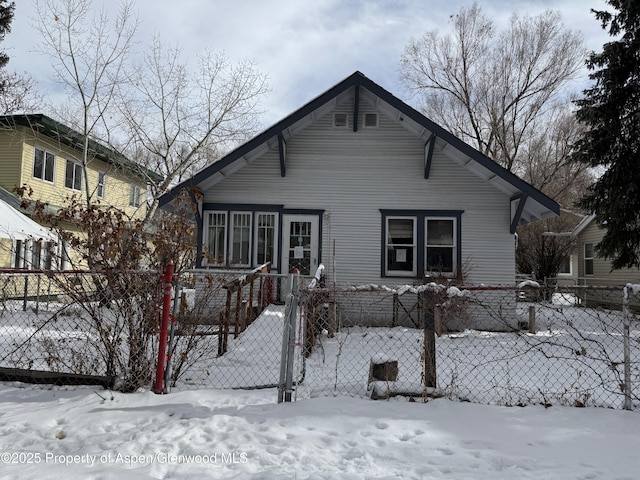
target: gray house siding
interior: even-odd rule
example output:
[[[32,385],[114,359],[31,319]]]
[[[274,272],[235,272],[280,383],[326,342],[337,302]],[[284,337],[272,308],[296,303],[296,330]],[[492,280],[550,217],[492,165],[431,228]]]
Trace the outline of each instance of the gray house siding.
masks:
[[[585,257],[584,244],[591,244],[595,247],[602,239],[604,231],[598,227],[595,221],[591,221],[578,235],[578,264],[579,282],[588,285],[623,285],[627,283],[640,283],[640,270],[636,269],[624,269],[611,271],[611,262],[594,254],[593,263],[593,275],[587,275],[585,271]]]
[[[451,161],[442,153],[434,153],[429,179],[424,178],[424,143],[397,123],[380,114],[378,127],[353,130],[351,124],[343,128],[333,127],[333,115],[327,114],[290,139],[286,146],[286,177],[281,177],[278,150],[272,150],[204,193],[204,203],[259,204],[281,205],[286,209],[304,209],[323,210],[321,260],[325,264],[330,279],[341,283],[412,283],[412,278],[385,278],[381,276],[382,237],[380,209],[405,210],[461,210],[462,266],[470,283],[513,284],[515,263],[514,238],[509,232],[509,198]],[[349,114],[350,124],[352,105],[346,104],[335,110]],[[364,114],[375,110],[360,107],[360,125]]]

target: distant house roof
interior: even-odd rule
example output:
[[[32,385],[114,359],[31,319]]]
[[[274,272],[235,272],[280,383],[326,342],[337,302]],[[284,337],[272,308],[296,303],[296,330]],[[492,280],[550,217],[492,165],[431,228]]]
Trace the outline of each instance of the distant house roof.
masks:
[[[79,150],[84,150],[84,135],[73,129],[43,114],[18,114],[0,116],[0,129],[14,128],[18,126],[23,126],[57,141],[69,147]],[[89,148],[92,156],[106,163],[111,164],[123,169],[127,173],[138,178],[158,183],[163,180],[163,176],[131,161],[122,154],[92,139],[89,139]]]
[[[577,225],[571,233],[572,236],[578,236],[595,218],[595,214],[591,214],[583,218],[581,222]]]
[[[212,164],[201,170],[160,197],[159,202],[160,207],[167,205],[184,188],[195,188],[201,191],[208,189],[270,150],[280,148],[281,143],[296,134],[317,119],[333,110],[341,101],[350,96],[360,100],[366,99],[376,104],[377,108],[423,140],[448,156],[451,160],[507,195],[511,199],[512,213],[512,232],[518,224],[559,215],[560,207],[556,202],[529,184],[484,155],[423,115],[362,74],[357,71],[282,120]],[[425,165],[425,177],[428,176],[429,165]],[[354,112],[357,118],[358,100]],[[355,121],[354,130],[358,127]]]

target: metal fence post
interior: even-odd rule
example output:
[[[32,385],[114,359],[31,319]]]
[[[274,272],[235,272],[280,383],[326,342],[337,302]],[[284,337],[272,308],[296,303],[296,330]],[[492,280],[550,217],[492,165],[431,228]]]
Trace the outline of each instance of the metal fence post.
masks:
[[[299,291],[299,283],[300,278],[299,273],[295,270],[293,278],[292,292],[293,296],[291,309],[290,313],[288,330],[289,336],[287,358],[287,368],[285,390],[285,401],[290,403],[293,389],[293,377],[296,340],[296,322],[298,309]]]
[[[166,355],[168,335],[169,323],[171,312],[171,307],[172,285],[174,270],[174,266],[173,261],[169,261],[165,268],[162,278],[163,290],[163,296],[162,313],[159,337],[158,357],[155,382],[153,388],[154,393],[160,394],[164,392],[163,384],[164,380],[165,359]]]
[[[435,330],[435,292],[430,287],[418,294],[418,301],[421,308],[419,316],[422,322],[424,335],[423,339],[424,345],[424,384],[425,390],[427,387],[436,388],[436,353]],[[424,284],[431,283],[431,277],[425,275]]]
[[[623,290],[623,330],[624,352],[624,410],[632,410],[631,391],[631,370],[630,347],[630,322],[629,299],[628,297],[629,293],[630,284],[627,284]]]
[[[166,367],[164,375],[164,392],[167,393],[170,391],[171,365],[173,353],[175,346],[175,333],[177,320],[178,306],[181,301],[182,284],[178,281],[176,285],[173,304],[173,308],[170,325],[166,361]]]
[[[295,323],[298,305],[298,284],[299,276],[297,269],[289,276],[290,286],[290,292],[287,296],[285,304],[285,316],[283,326],[282,349],[281,357],[280,376],[278,388],[278,403],[287,402],[291,402],[291,395],[293,379],[293,362],[295,343]]]

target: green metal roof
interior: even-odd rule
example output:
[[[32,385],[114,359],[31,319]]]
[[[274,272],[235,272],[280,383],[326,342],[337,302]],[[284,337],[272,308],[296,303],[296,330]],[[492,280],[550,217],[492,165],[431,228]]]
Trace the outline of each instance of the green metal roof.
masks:
[[[14,128],[19,125],[29,128],[33,131],[51,138],[69,147],[79,150],[84,150],[85,136],[79,132],[43,114],[19,114],[0,116],[0,128]],[[144,180],[149,179],[155,183],[161,182],[165,177],[132,161],[119,152],[103,145],[95,140],[89,139],[89,151],[93,157],[109,164],[115,165],[121,168],[127,173]]]

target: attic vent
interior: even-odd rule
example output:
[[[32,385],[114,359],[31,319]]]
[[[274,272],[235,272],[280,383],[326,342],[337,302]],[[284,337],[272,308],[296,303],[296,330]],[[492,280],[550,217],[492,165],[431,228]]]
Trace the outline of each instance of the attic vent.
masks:
[[[334,113],[333,116],[333,123],[334,127],[347,127],[348,118],[347,113]]]
[[[378,127],[378,114],[376,113],[365,113],[364,116],[364,127]]]

